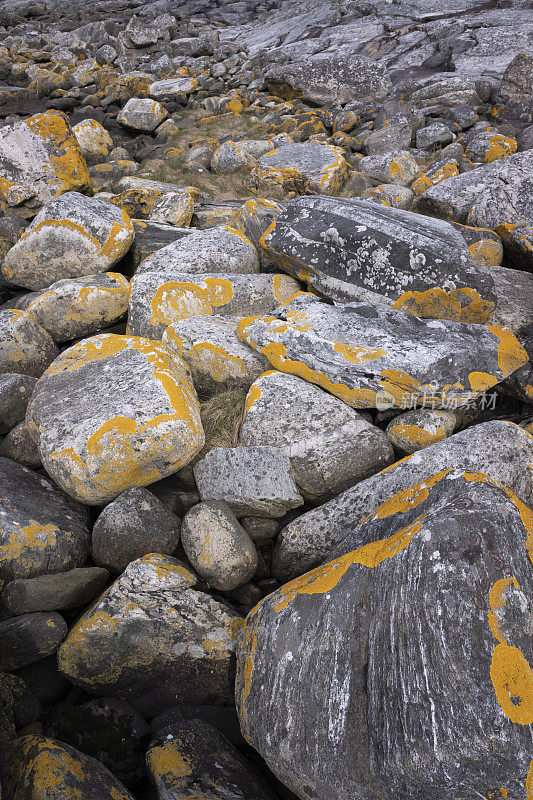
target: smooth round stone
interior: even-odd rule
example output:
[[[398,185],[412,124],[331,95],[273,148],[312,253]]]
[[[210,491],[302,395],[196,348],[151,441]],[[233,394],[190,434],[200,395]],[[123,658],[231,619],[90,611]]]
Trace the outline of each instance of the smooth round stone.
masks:
[[[37,661],[55,652],[67,633],[67,624],[60,614],[53,612],[37,612],[20,615],[0,622],[0,639],[2,643],[0,654],[0,669],[6,671],[15,670]]]
[[[392,444],[405,454],[410,454],[429,446],[451,435],[457,423],[457,418],[453,411],[441,410],[415,409],[394,417],[385,430]]]

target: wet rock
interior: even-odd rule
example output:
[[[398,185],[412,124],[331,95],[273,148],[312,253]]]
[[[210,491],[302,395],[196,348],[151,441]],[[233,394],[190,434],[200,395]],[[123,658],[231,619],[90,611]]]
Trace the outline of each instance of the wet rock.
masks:
[[[0,309],[0,373],[21,373],[28,376],[39,377],[53,360],[58,356],[59,350],[51,337],[36,321],[30,313],[11,309]]]
[[[47,111],[28,118],[11,126],[4,126],[0,132],[0,176],[2,187],[1,195],[9,204],[11,197],[15,203],[17,193],[21,191],[27,199],[34,199],[40,205],[52,200],[57,194],[72,191],[89,191],[91,186],[86,164],[79,145],[65,114],[57,111]]]
[[[315,105],[331,107],[368,97],[378,98],[386,93],[391,85],[391,81],[385,69],[377,63],[363,56],[350,54],[349,57],[329,55],[323,58],[317,57],[275,66],[266,73],[265,80],[270,90],[275,93],[281,90],[292,96],[301,96],[307,101]]]
[[[165,329],[173,323],[198,315],[209,315],[214,314],[235,317],[242,317],[251,313],[267,313],[299,291],[299,286],[295,280],[285,275],[260,275],[216,273],[201,274],[177,273],[169,274],[164,272],[152,271],[135,275],[131,282],[128,322],[128,332],[137,336],[145,336],[151,339],[160,339]]]
[[[52,284],[46,290],[26,294],[17,302],[17,306],[31,314],[56,342],[62,342],[90,335],[112,324],[125,314],[128,308],[128,298],[129,282],[122,274],[109,272],[80,278],[65,279]]]
[[[415,409],[394,417],[387,427],[386,432],[394,446],[403,454],[411,454],[442,440],[452,434],[457,422],[456,415],[451,411],[443,410]]]
[[[54,574],[47,574],[31,578],[14,580],[7,584],[1,595],[1,600],[13,614],[21,614],[44,611],[55,611],[79,607],[88,603],[105,588],[109,575],[107,570],[97,567],[87,567],[74,569]]]
[[[115,800],[133,800],[132,796],[105,766],[95,760],[84,755],[68,745],[37,735],[28,735],[17,739],[10,748],[2,773],[2,784],[13,800],[20,800],[24,796],[37,798],[40,794],[50,800],[65,800],[69,795],[84,800],[103,800],[111,797]]]
[[[136,130],[151,132],[162,122],[168,117],[168,113],[164,107],[156,101],[148,99],[130,98],[122,110],[117,117],[117,121],[126,127]]]
[[[86,163],[91,164],[96,164],[105,160],[109,154],[113,147],[113,140],[107,131],[97,120],[91,119],[85,119],[73,126],[72,130],[79,144]]]
[[[259,272],[259,264],[257,250],[245,235],[227,226],[221,226],[193,232],[157,250],[139,265],[136,276],[146,272],[165,272],[171,277],[178,273],[199,274],[211,272],[237,274],[250,274]]]
[[[300,376],[320,386],[355,408],[404,406],[405,402],[434,407],[444,407],[476,397],[501,381],[527,361],[527,353],[509,330],[444,320],[425,321],[396,310],[384,310],[368,305],[354,303],[332,307],[304,294],[291,300],[271,316],[244,318],[239,325],[239,337],[268,358],[274,368]],[[417,341],[416,353],[411,347]]]
[[[272,224],[262,239],[262,246],[273,261],[299,278],[306,280],[311,287],[330,299],[342,302],[360,300],[404,310],[422,317],[454,319],[466,322],[485,322],[496,305],[492,279],[486,270],[473,263],[463,238],[448,223],[400,210],[371,205],[362,200],[319,197],[315,198],[299,198],[290,202],[286,209]]]
[[[148,734],[148,725],[132,705],[115,698],[98,698],[66,710],[52,727],[54,737],[100,762],[125,784],[129,785],[137,783],[143,776],[144,757],[143,744]]]
[[[340,148],[315,142],[307,142],[283,145],[260,157],[251,175],[251,182],[259,187],[271,188],[279,185],[286,190],[296,191],[301,194],[332,194],[342,187],[349,174],[349,167]]]
[[[405,491],[410,486],[423,481],[440,470],[460,469],[483,473],[507,486],[527,505],[533,504],[533,492],[528,475],[533,463],[533,440],[519,426],[503,421],[490,421],[467,429],[401,460],[388,469],[361,482],[319,508],[314,509],[290,523],[281,531],[273,563],[274,574],[282,580],[294,577],[323,562],[366,516],[374,513],[378,505],[396,493]]]
[[[232,703],[235,641],[243,620],[232,608],[195,589],[196,574],[171,557],[153,554],[131,563],[125,571],[71,630],[58,655],[59,668],[75,684],[94,694],[115,697],[130,702],[144,715],[151,717],[180,702],[207,703]]]
[[[10,373],[0,374],[0,432],[5,434],[15,426],[16,424],[24,419],[27,407],[36,382],[36,378],[22,374]]]
[[[265,446],[226,448],[220,447],[212,449],[194,466],[193,470],[201,500],[224,500],[237,517],[252,516],[282,517],[289,509],[299,507],[304,502],[294,482],[288,456],[277,447]]]
[[[442,797],[459,792],[466,797],[500,784],[510,796],[520,797],[530,763],[528,722],[531,712],[527,691],[531,655],[528,602],[533,587],[527,551],[528,512],[511,491],[480,473],[439,471],[382,504],[360,527],[351,530],[328,563],[273,592],[250,613],[240,639],[236,691],[242,733],[280,779],[302,799],[323,800],[353,794],[394,799],[406,796]],[[322,770],[316,771],[317,753],[324,759]],[[488,735],[491,742],[490,754],[484,748]]]
[[[57,613],[36,612],[13,617],[0,622],[0,634],[2,638],[2,650],[0,654],[0,670],[10,671],[23,667],[55,652],[67,633],[67,624],[61,615]]]
[[[114,572],[122,572],[130,562],[149,553],[172,554],[176,549],[180,540],[180,519],[163,505],[161,501],[148,490],[141,488],[132,488],[119,495],[115,500],[108,504],[97,519],[92,532],[92,558],[95,563]]]
[[[37,444],[45,468],[58,484],[74,497],[90,504],[100,504],[112,499],[126,489],[151,483],[175,471],[186,464],[205,443],[197,400],[187,368],[175,353],[163,345],[137,337],[102,334],[85,340],[65,351],[53,364],[37,385],[28,408],[26,420],[31,434]]]
[[[182,543],[189,562],[198,574],[214,589],[228,591],[244,584],[253,577],[257,569],[258,557],[255,547],[249,535],[242,527],[226,502],[212,500],[198,504],[188,511],[183,521],[182,532]]]
[[[337,398],[298,377],[275,371],[269,371],[257,379],[251,387],[246,400],[245,413],[239,436],[240,443],[246,447],[266,445],[281,447],[289,457],[296,485],[305,498],[320,502],[332,497],[352,485],[374,473],[393,461],[394,455],[385,433],[362,418],[359,414]]]
[[[216,796],[218,800],[246,800],[253,796],[254,800],[275,800],[275,795],[244,758],[217,729],[199,719],[174,720],[174,722],[157,733],[151,742],[146,754],[146,764],[160,800],[177,800],[181,797],[203,797]]]
[[[90,535],[83,510],[48,480],[8,459],[0,457],[0,506],[2,510],[0,532],[0,578],[6,581],[62,571],[83,565],[88,554]]]
[[[174,323],[165,330],[162,336],[163,342],[176,351],[189,367],[196,390],[203,396],[210,396],[231,389],[247,389],[269,366],[269,362],[265,357],[256,353],[240,341],[237,334],[238,318],[215,315],[209,316],[197,315]]]
[[[7,255],[2,270],[5,277],[16,285],[35,290],[46,288],[59,279],[84,276],[107,271],[127,252],[133,240],[134,230],[128,215],[110,204],[96,198],[88,198],[78,193],[70,192],[47,203]]]

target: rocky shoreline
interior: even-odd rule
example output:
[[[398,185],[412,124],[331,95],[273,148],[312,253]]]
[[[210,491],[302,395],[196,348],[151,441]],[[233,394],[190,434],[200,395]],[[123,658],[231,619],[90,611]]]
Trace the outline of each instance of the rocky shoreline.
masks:
[[[529,800],[533,795],[533,80],[533,10],[529,2],[393,2],[145,0],[6,0],[0,8],[0,800]]]

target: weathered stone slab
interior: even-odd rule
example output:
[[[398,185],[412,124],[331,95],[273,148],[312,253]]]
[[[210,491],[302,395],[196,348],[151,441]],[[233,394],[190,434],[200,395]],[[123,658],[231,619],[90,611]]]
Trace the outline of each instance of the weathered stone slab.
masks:
[[[298,278],[306,280],[313,289],[336,302],[367,301],[408,311],[422,317],[455,319],[466,322],[485,322],[495,307],[496,299],[490,274],[472,260],[462,236],[449,223],[398,209],[375,205],[361,200],[320,197],[294,199],[268,229],[262,239],[262,246],[274,262]]]
[[[239,337],[267,358],[275,368],[304,378],[322,387],[355,408],[365,408],[393,406],[412,408],[415,401],[420,405],[440,407],[467,401],[498,383],[528,361],[527,353],[509,329],[443,320],[422,320],[403,312],[354,303],[332,307],[308,295],[301,294],[276,310],[272,316],[244,318],[239,325]]]
[[[260,187],[271,188],[276,185],[280,185],[287,190],[295,191],[301,194],[331,194],[341,188],[349,173],[349,167],[344,157],[344,151],[340,148],[315,142],[285,144],[259,158],[250,180]]]

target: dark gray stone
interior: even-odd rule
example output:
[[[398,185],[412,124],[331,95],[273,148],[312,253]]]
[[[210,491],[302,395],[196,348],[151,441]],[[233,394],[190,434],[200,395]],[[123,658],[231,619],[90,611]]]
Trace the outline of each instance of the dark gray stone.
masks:
[[[15,580],[8,583],[1,594],[1,600],[13,614],[21,614],[40,611],[53,611],[74,608],[87,604],[105,588],[109,575],[107,570],[96,567],[89,567],[75,569],[55,574],[42,575],[32,578]]]
[[[0,635],[2,643],[2,648],[0,652],[0,670],[8,671],[17,669],[37,661],[55,652],[67,633],[67,624],[61,615],[57,613],[36,612],[17,616],[0,622]]]

